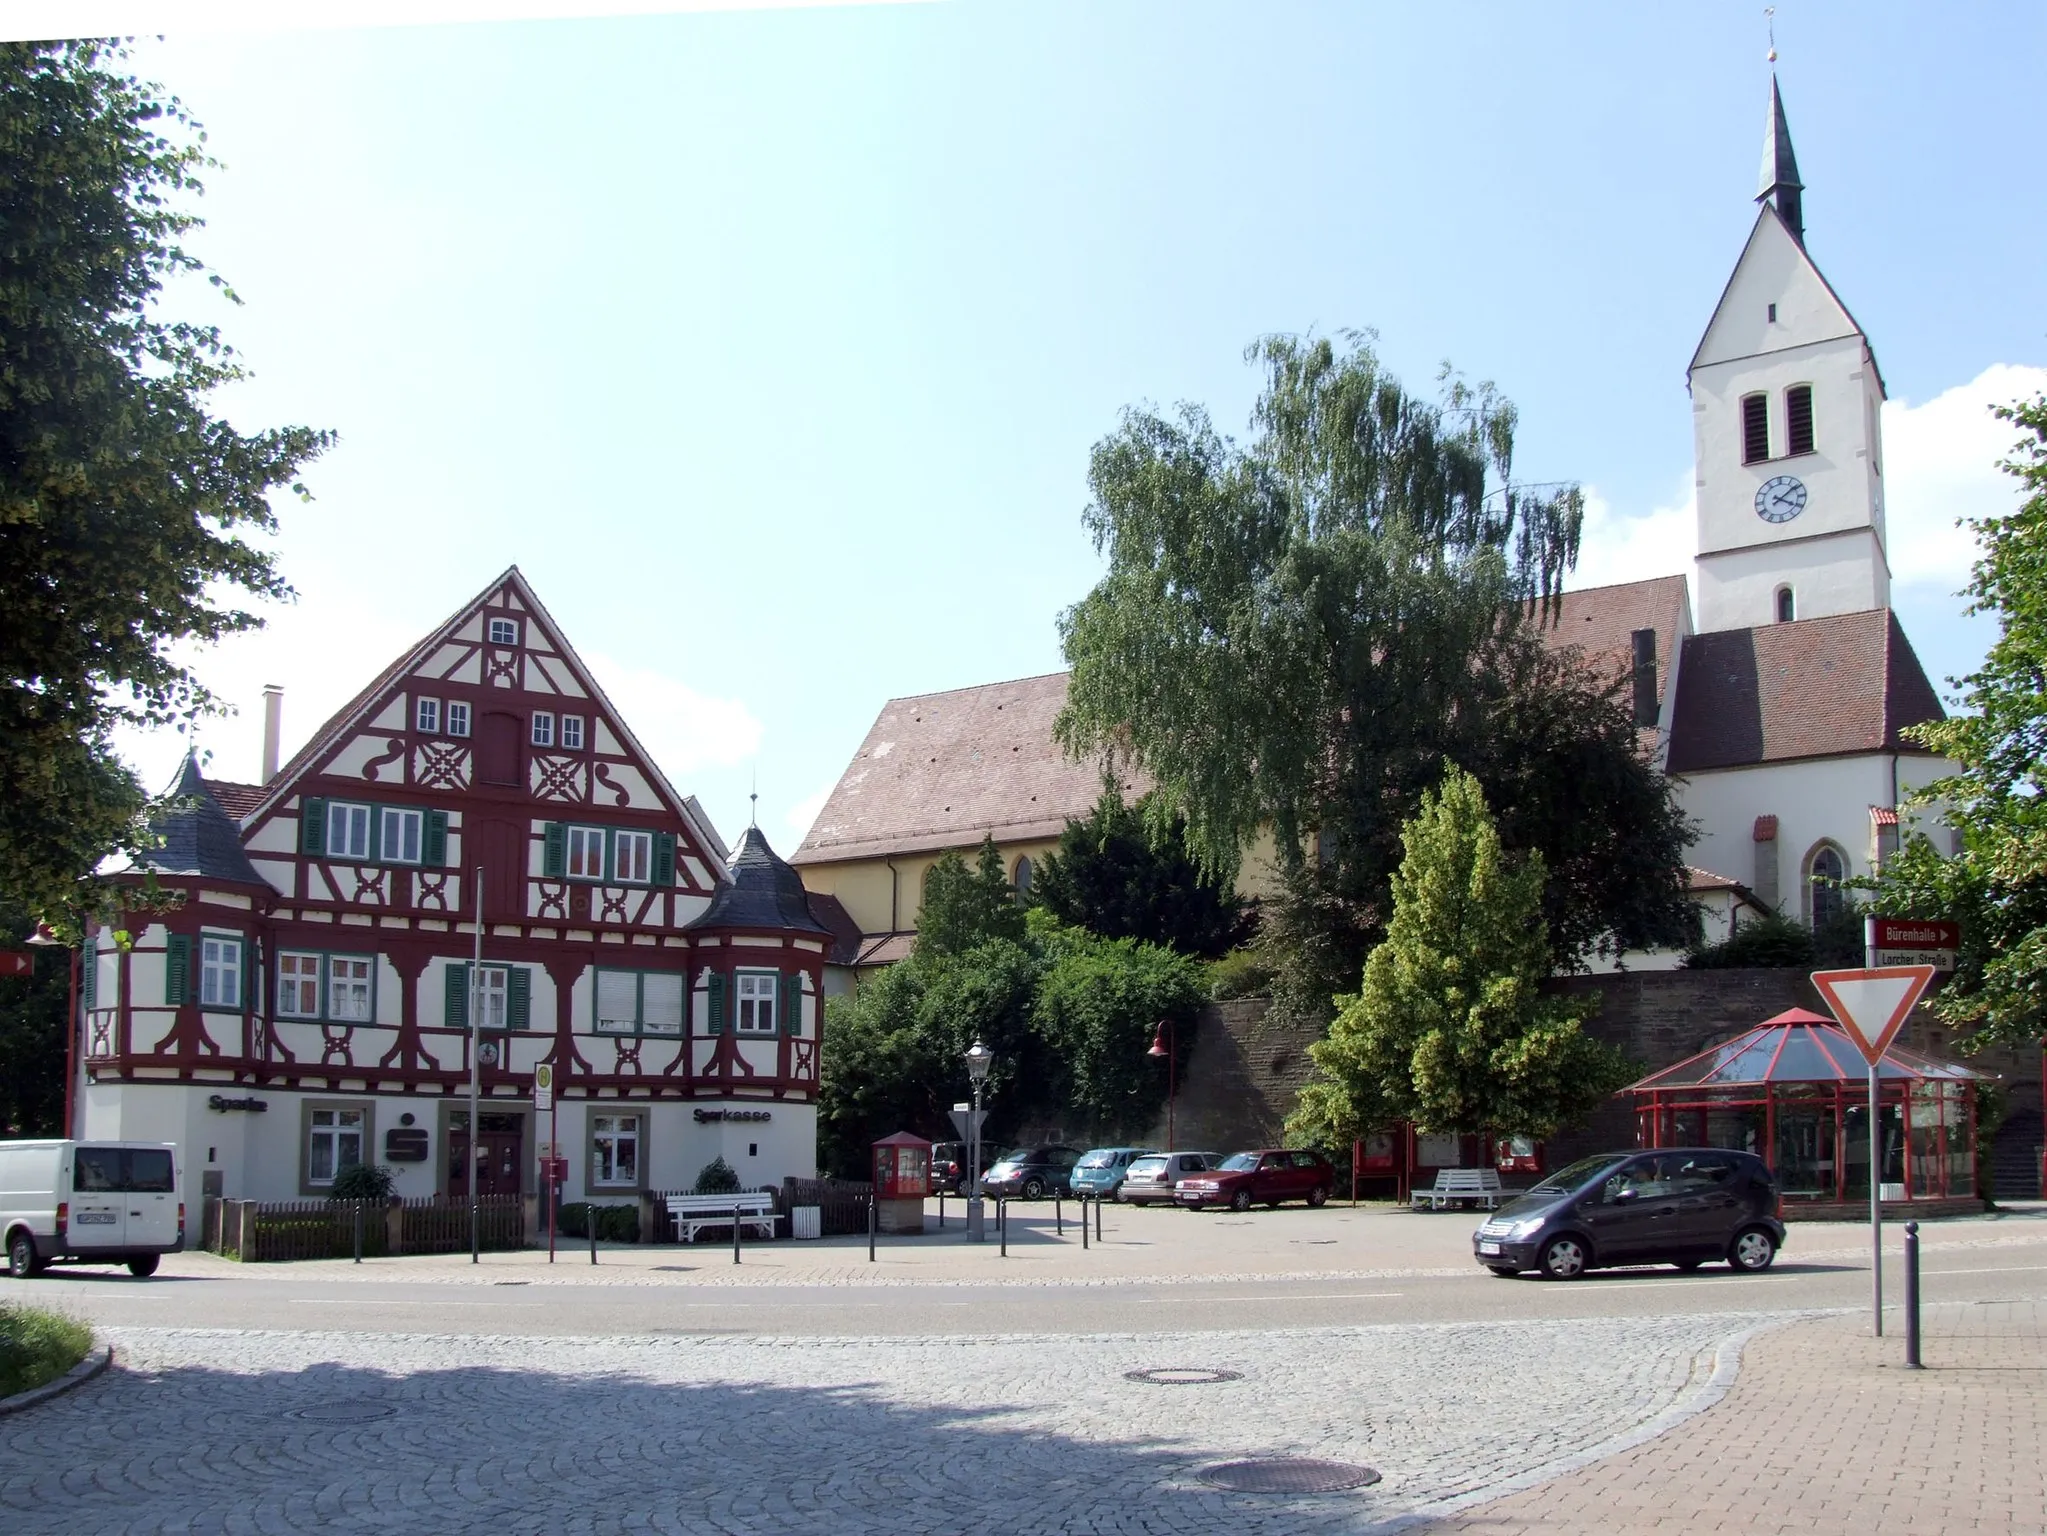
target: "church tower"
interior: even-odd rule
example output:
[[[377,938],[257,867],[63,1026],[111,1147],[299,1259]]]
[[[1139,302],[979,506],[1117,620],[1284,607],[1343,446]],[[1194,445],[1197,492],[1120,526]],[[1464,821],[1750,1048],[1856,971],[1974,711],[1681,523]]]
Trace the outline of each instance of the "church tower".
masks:
[[[1700,632],[1736,629],[1888,607],[1890,580],[1884,529],[1880,415],[1885,389],[1868,340],[1806,251],[1801,181],[1778,86],[1773,74],[1755,225],[1687,372],[1694,413],[1698,550],[1697,624]]]

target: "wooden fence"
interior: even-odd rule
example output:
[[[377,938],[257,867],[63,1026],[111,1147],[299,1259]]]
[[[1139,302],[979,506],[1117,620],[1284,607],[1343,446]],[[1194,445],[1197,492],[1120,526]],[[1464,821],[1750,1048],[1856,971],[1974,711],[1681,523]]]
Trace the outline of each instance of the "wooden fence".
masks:
[[[470,1244],[470,1208],[467,1200],[433,1196],[391,1202],[308,1200],[281,1202],[210,1200],[203,1214],[202,1244],[211,1251],[251,1263],[353,1257],[359,1234],[364,1258],[402,1253],[464,1252]],[[496,1251],[525,1245],[523,1198],[516,1196],[495,1196],[479,1201],[481,1247]]]
[[[873,1185],[867,1182],[827,1179],[808,1180],[789,1178],[776,1190],[777,1210],[786,1215],[796,1206],[817,1206],[820,1210],[821,1236],[864,1235],[868,1229],[868,1205],[873,1193]],[[782,1223],[782,1231],[788,1231],[790,1223]]]

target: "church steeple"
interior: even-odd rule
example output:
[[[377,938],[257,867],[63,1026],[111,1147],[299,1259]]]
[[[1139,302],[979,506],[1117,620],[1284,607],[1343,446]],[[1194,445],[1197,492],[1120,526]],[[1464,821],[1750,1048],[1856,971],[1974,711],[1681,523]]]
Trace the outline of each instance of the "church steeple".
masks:
[[[1757,201],[1772,203],[1798,243],[1803,244],[1802,195],[1803,188],[1776,78],[1773,71]]]

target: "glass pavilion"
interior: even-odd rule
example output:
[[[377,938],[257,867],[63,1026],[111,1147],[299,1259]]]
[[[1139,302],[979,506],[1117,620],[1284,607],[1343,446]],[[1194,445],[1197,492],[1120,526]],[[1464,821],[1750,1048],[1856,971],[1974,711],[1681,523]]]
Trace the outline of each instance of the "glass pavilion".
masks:
[[[1870,1190],[1867,1064],[1847,1034],[1831,1018],[1793,1008],[1725,1042],[1636,1082],[1623,1091],[1635,1095],[1640,1146],[1718,1146],[1757,1153],[1774,1169],[1785,1202],[1867,1202]],[[1991,1075],[1893,1045],[1878,1070],[1882,1144],[1881,1199],[1907,1202],[1975,1196],[1975,1083]]]

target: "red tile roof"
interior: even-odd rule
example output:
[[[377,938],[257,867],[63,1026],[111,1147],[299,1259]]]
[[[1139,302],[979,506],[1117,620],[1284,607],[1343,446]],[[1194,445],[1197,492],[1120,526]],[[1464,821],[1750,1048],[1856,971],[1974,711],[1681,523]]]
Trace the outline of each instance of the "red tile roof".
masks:
[[[1905,727],[1945,717],[1941,704],[1894,615],[1887,608],[1788,623],[1694,635],[1684,645],[1668,763],[1669,772],[1678,773],[1856,753],[1925,751],[1900,736]]]
[[[253,811],[267,795],[266,786],[219,780],[205,779],[205,788],[228,815],[238,822]]]

